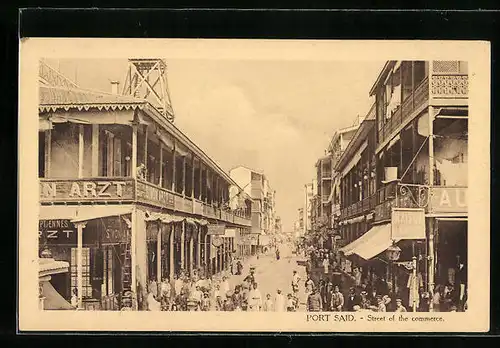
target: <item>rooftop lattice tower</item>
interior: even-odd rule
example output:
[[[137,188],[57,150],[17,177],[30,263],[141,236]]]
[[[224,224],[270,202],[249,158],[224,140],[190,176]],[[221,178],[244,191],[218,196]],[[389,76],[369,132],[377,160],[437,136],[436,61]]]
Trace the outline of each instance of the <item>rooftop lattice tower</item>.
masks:
[[[135,97],[148,100],[159,112],[171,122],[175,120],[167,81],[166,70],[167,66],[165,60],[161,59],[129,59],[129,64],[122,94],[135,96]]]

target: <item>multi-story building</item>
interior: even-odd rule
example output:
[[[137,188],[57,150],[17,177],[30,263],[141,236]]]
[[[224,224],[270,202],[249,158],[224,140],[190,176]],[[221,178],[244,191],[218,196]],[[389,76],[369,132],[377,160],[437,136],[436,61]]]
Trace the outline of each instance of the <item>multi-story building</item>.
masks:
[[[352,184],[360,183],[360,174],[348,175],[344,181],[342,196],[347,205],[342,211],[343,216],[367,212],[366,207],[375,208],[371,228],[346,232],[348,240],[359,237],[343,249],[345,255],[356,255],[365,260],[382,259],[389,265],[378,277],[386,280],[407,303],[411,308],[418,295],[418,285],[408,288],[407,284],[418,284],[433,294],[435,284],[453,284],[463,297],[467,287],[466,277],[461,276],[467,271],[467,185],[468,83],[467,62],[457,61],[387,61],[369,93],[376,98],[375,110],[374,141],[375,166],[369,167],[369,178],[375,168],[375,185],[370,187],[366,195]]]
[[[39,92],[39,181],[40,185],[39,238],[41,250],[49,249],[54,259],[69,262],[69,273],[52,276],[51,284],[67,299],[77,292],[81,308],[116,309],[120,307],[124,296],[133,293],[139,309],[144,309],[142,300],[150,281],[171,278],[180,271],[191,272],[196,269],[212,275],[224,269],[234,248],[234,234],[251,227],[251,199],[244,199],[233,209],[229,208],[230,191],[243,192],[236,182],[171,122],[172,117],[167,117],[147,100],[127,95],[98,92],[82,89],[41,61]],[[147,64],[143,60],[129,64]],[[156,66],[165,62],[156,59]]]
[[[268,245],[276,232],[275,227],[275,220],[276,216],[275,209],[275,198],[276,192],[272,189],[268,179],[264,173],[244,166],[238,166],[229,171],[231,177],[243,190],[249,194],[252,200],[252,225],[251,234],[248,238],[249,247],[245,253],[255,254],[259,250]]]
[[[331,174],[332,174],[330,194],[328,198],[328,202],[331,208],[330,217],[330,227],[338,231],[338,224],[341,213],[340,204],[340,195],[341,191],[340,188],[341,178],[340,173],[335,169],[338,161],[343,153],[346,149],[350,141],[359,127],[359,117],[353,126],[341,129],[335,132],[328,147],[328,152],[331,158],[331,165],[332,169]]]

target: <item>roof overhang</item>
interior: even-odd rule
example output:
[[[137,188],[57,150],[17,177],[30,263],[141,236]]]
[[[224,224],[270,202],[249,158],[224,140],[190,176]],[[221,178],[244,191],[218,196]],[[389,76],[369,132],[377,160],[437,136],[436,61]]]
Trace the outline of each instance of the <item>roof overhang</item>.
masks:
[[[397,62],[398,61],[387,61],[385,64],[371,89],[370,88],[369,96],[373,96],[376,92],[377,88],[380,84],[381,82],[385,80],[388,74],[393,68]]]
[[[369,132],[375,124],[375,120],[364,120],[349,143],[345,151],[344,151],[339,159],[335,168],[336,171],[341,172],[343,168],[348,162],[350,158],[353,154],[360,146],[366,138]]]

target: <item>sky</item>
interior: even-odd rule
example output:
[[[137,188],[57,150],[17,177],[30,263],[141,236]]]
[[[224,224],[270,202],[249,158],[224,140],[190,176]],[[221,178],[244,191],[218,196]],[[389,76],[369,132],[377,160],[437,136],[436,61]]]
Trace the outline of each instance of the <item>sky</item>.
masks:
[[[175,118],[175,124],[226,171],[238,165],[244,165],[264,172],[276,194],[276,212],[282,219],[283,231],[292,231],[298,216],[297,210],[304,205],[304,184],[309,183],[315,176],[314,163],[323,155],[335,130],[353,125],[358,115],[365,115],[374,101],[369,96],[369,91],[383,66],[384,61],[300,61],[244,60],[205,60],[183,59],[167,61],[167,77]],[[69,60],[46,60],[50,65],[83,87],[111,93],[111,80],[119,80],[122,88],[128,64],[125,57],[123,60],[97,60],[93,59]]]

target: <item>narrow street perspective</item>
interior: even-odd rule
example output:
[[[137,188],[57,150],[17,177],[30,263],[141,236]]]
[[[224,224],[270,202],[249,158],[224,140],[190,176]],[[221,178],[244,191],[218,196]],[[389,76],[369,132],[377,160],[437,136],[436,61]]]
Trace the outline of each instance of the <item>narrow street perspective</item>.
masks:
[[[39,307],[43,310],[136,311],[383,312],[466,312],[468,291],[468,64],[462,61],[284,61],[133,58],[114,59],[42,59],[39,63],[38,147],[39,211]]]

